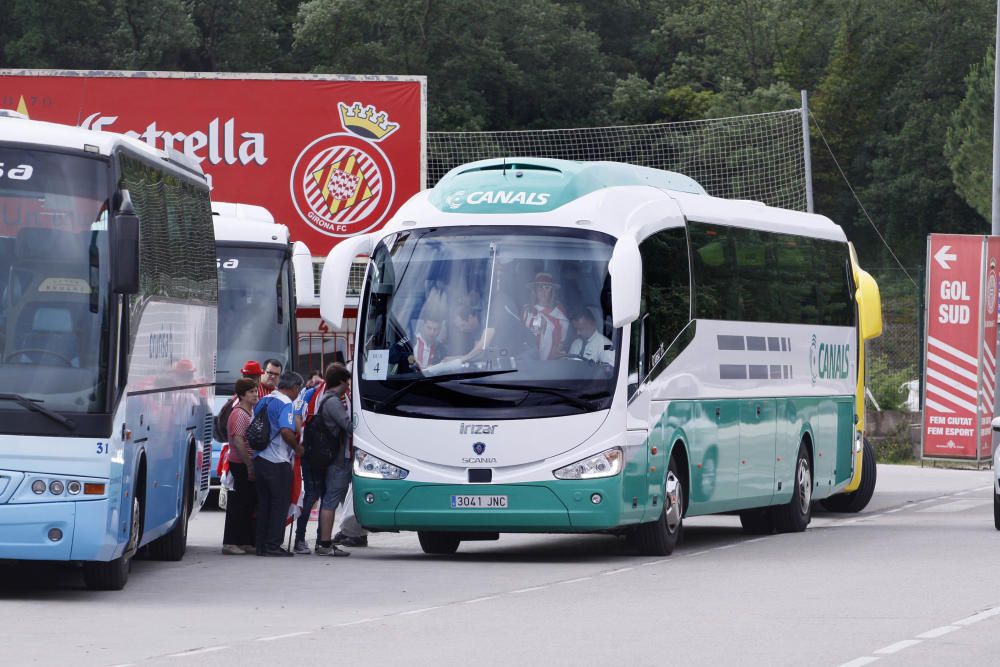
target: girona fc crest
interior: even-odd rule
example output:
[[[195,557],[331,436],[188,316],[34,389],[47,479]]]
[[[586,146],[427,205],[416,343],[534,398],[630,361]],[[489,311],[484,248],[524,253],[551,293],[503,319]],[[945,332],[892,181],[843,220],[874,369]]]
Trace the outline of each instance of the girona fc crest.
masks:
[[[344,237],[362,233],[380,224],[391,207],[395,193],[395,177],[389,161],[376,143],[398,130],[398,124],[389,123],[386,114],[356,103],[351,105],[340,104],[340,116],[346,132],[327,135],[315,140],[300,153],[293,168],[290,183],[291,196],[298,213],[316,230],[333,237]]]

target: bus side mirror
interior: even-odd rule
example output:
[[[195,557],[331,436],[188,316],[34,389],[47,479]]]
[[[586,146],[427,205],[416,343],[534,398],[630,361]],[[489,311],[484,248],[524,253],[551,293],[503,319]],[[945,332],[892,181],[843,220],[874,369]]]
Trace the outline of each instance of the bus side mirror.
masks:
[[[328,255],[323,268],[320,286],[320,312],[322,319],[335,329],[342,327],[350,272],[356,255],[371,255],[373,237],[367,234],[347,238],[337,244]]]
[[[614,327],[621,327],[636,320],[639,316],[642,279],[642,258],[635,238],[623,237],[616,242],[608,268],[611,277],[612,299],[612,318]]]
[[[113,293],[125,295],[137,294],[139,290],[139,219],[128,205],[126,211],[120,212],[114,217],[110,235],[111,245],[111,285]]]
[[[317,307],[312,257],[308,247],[302,241],[295,241],[292,247],[292,263],[297,307]]]
[[[861,269],[857,269],[857,288],[856,297],[858,304],[860,333],[863,340],[868,340],[880,336],[883,328],[880,293],[877,283],[871,275]]]

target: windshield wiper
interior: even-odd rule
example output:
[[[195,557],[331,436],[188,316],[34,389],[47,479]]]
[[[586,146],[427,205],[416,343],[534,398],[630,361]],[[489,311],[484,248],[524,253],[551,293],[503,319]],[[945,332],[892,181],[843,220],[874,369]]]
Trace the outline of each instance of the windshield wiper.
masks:
[[[563,399],[572,405],[580,408],[586,411],[592,411],[593,405],[586,401],[572,394],[566,388],[552,388],[533,385],[523,384],[491,383],[482,383],[465,382],[461,383],[471,386],[515,390],[537,393],[541,393],[553,395]]]
[[[0,400],[8,400],[13,401],[30,410],[42,414],[65,427],[66,429],[71,431],[76,429],[75,422],[59,414],[41,406],[35,401],[18,394],[4,393],[0,395]]]
[[[476,371],[465,373],[451,373],[424,377],[416,379],[401,388],[380,403],[383,408],[390,408],[395,406],[403,396],[419,385],[426,384],[437,384],[455,380],[475,378],[504,374],[516,372],[516,368],[506,370],[496,370]]]

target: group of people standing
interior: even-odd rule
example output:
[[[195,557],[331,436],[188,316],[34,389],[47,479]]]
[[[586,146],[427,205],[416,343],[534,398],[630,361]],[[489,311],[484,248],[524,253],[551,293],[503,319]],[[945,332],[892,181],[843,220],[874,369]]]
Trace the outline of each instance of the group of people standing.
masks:
[[[332,536],[336,507],[348,499],[352,460],[351,435],[350,372],[344,364],[334,362],[326,368],[321,380],[311,382],[308,388],[301,375],[292,371],[283,371],[279,360],[268,359],[262,368],[256,361],[247,361],[235,386],[235,395],[220,412],[229,446],[226,454],[234,488],[228,494],[222,552],[227,555],[250,554],[285,557],[313,552],[306,541],[306,532],[312,506],[320,501],[320,517],[315,551],[316,555],[347,556],[351,554],[338,545],[367,546],[367,535],[352,515],[344,520],[344,531]],[[297,519],[295,547],[290,551],[281,547],[293,495],[301,486],[304,496],[301,515]],[[251,447],[246,433],[255,419],[267,421],[270,438],[262,449]]]

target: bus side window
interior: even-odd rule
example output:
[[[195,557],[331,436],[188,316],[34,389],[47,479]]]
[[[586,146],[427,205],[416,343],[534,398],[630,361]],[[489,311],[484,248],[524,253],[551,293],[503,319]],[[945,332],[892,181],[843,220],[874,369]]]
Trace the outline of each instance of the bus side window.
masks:
[[[643,281],[641,307],[646,316],[643,367],[645,373],[653,377],[663,370],[664,364],[654,367],[652,360],[659,350],[666,351],[678,334],[687,326],[691,316],[691,293],[687,235],[684,227],[662,230],[639,244],[643,262]]]

